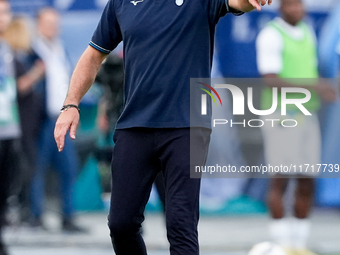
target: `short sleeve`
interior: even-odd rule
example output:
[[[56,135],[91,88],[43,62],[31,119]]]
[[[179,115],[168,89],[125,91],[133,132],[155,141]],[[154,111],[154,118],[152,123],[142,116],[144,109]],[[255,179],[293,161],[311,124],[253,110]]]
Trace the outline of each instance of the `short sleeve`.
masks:
[[[235,15],[242,15],[243,13],[243,12],[236,10],[230,7],[228,3],[230,1],[228,0],[208,0],[209,4],[210,17],[217,23],[219,19],[220,18],[224,16],[228,13],[232,13]]]
[[[32,63],[33,63],[38,60],[42,60],[39,55],[38,55],[34,49],[31,49],[30,53],[29,53]]]
[[[225,0],[227,9],[227,12],[230,13],[234,14],[235,16],[239,16],[241,15],[245,13],[242,11],[237,10],[229,6],[229,0]]]
[[[263,29],[259,34],[256,41],[257,64],[258,70],[261,75],[272,74],[277,74],[281,72],[283,65],[282,60],[283,40],[281,34],[275,29],[269,26]]]
[[[15,75],[16,79],[17,79],[24,75],[27,70],[26,69],[22,63],[21,63],[17,57],[14,58],[15,71]]]
[[[114,0],[109,0],[102,14],[101,18],[89,44],[94,48],[104,53],[108,54],[122,41],[122,37],[120,28],[117,19],[114,4]]]
[[[219,18],[225,16],[227,13],[228,12],[227,7],[226,0],[210,0],[210,7],[209,5],[210,10],[210,14],[211,16],[215,16],[215,19],[218,21]]]

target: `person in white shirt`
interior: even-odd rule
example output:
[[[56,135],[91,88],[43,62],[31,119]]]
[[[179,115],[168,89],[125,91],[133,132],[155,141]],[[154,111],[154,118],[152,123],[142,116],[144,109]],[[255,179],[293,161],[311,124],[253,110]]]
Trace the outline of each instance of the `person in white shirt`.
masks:
[[[263,128],[264,147],[266,163],[272,166],[287,166],[293,165],[297,166],[308,164],[315,167],[321,163],[321,138],[317,112],[320,107],[320,99],[331,101],[335,99],[335,92],[329,84],[320,81],[317,66],[317,45],[315,33],[303,20],[305,13],[303,4],[301,0],[281,0],[280,16],[271,21],[260,33],[257,38],[256,45],[258,70],[265,79],[266,87],[263,91],[261,101],[262,109],[269,109],[272,103],[272,87],[278,88],[278,97],[281,97],[280,89],[284,87],[298,87],[307,88],[311,93],[311,99],[304,105],[313,116],[305,116],[295,107],[287,108],[287,116],[281,116],[281,108],[272,114],[270,119],[297,119],[298,125],[293,128],[284,128],[280,124]],[[318,172],[309,170],[298,173],[280,173],[272,177],[268,195],[268,204],[272,220],[269,230],[274,242],[284,247],[288,254],[314,254],[306,248],[310,226],[308,218],[312,204],[314,182],[313,178]],[[293,218],[285,218],[284,197],[288,182],[291,177],[296,178],[295,196]]]
[[[53,138],[54,124],[60,112],[60,108],[67,93],[68,85],[70,78],[71,68],[66,55],[64,47],[58,36],[60,17],[56,10],[49,8],[41,9],[37,17],[38,25],[38,35],[33,45],[34,49],[44,62],[46,67],[45,88],[45,116],[40,133],[36,169],[32,180],[31,203],[33,217],[32,226],[37,227],[44,227],[42,222],[44,193],[44,179],[45,173],[51,164],[59,173],[61,182],[62,214],[62,229],[71,232],[77,232],[85,230],[74,224],[73,186],[78,170],[78,161],[74,145],[69,138],[66,143],[67,145],[63,153],[58,153]]]

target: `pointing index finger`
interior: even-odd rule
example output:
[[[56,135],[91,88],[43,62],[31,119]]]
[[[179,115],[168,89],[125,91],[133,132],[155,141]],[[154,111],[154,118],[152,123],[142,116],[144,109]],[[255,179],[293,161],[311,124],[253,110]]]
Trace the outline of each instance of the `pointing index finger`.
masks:
[[[256,0],[249,0],[249,3],[255,8],[259,11],[261,11],[261,5],[260,4],[261,0],[260,1]]]
[[[67,132],[68,128],[69,127],[61,127],[60,124],[57,124],[55,130],[55,140],[57,144],[58,151],[61,152],[63,150],[65,141],[65,136]]]

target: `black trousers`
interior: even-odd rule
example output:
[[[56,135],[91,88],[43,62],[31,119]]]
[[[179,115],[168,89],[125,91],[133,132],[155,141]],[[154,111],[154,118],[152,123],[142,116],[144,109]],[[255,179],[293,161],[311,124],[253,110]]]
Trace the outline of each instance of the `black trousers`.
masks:
[[[190,153],[191,155],[191,164],[204,165],[206,160],[211,130],[202,128],[161,129],[141,128],[128,129],[116,130],[114,137],[115,146],[113,151],[112,166],[112,186],[111,205],[109,217],[109,225],[113,246],[117,255],[143,255],[147,254],[144,242],[140,232],[141,224],[144,219],[144,210],[149,197],[152,185],[157,174],[162,170],[165,186],[165,209],[167,233],[167,237],[170,244],[170,255],[198,255],[199,251],[197,227],[199,216],[199,201],[200,179],[190,179]],[[190,138],[192,150],[190,152]]]
[[[4,223],[4,217],[7,203],[7,199],[9,195],[10,191],[12,187],[12,182],[16,174],[18,174],[19,164],[19,154],[18,156],[20,145],[20,141],[16,139],[12,140],[0,140],[0,230]]]

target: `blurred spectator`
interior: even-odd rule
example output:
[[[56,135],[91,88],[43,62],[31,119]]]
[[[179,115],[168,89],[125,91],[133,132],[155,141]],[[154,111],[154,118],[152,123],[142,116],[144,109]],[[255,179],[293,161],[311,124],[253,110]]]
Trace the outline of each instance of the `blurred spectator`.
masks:
[[[333,80],[333,85],[336,90],[339,91],[339,83],[340,57],[336,52],[340,53],[340,21],[339,17],[340,11],[340,1],[338,1],[333,3],[331,10],[324,23],[320,32],[319,49],[319,69],[322,76]],[[340,109],[340,99],[335,102],[324,104],[321,114],[321,124],[323,139],[322,163],[327,164],[338,164],[340,155],[340,121],[339,117]],[[317,192],[316,201],[319,206],[323,206],[340,207],[340,179],[336,178],[319,178],[317,181]]]
[[[15,78],[14,63],[14,58],[13,53],[9,45],[3,40],[3,36],[10,22],[11,18],[10,5],[8,1],[4,0],[0,0],[0,255],[6,255],[7,253],[2,238],[2,230],[5,220],[5,213],[7,200],[13,174],[18,166],[17,165],[19,157],[18,152],[19,138],[21,133],[20,129],[19,116],[17,101],[17,94]]]
[[[112,134],[119,116],[122,111],[124,102],[124,74],[123,51],[121,48],[122,44],[120,44],[115,50],[115,51],[108,55],[101,67],[96,77],[96,81],[103,86],[104,92],[104,96],[102,101],[98,118],[98,125],[101,131],[104,135],[104,141],[107,146],[102,149],[97,150],[96,156],[99,160],[111,162],[112,152],[112,145],[110,141],[112,141]],[[159,172],[154,182],[154,183],[161,202],[162,208],[164,211],[165,199],[165,190],[163,177],[163,173]]]
[[[96,151],[96,156],[99,161],[110,163],[112,156],[112,148],[113,144],[112,137],[117,120],[123,109],[124,87],[124,66],[121,50],[118,54],[115,50],[106,58],[98,72],[95,80],[103,89],[103,95],[100,103],[99,112],[97,120],[97,125],[103,136],[103,140],[101,146],[101,148]]]
[[[230,200],[242,200],[242,193],[245,186],[249,179],[243,178],[202,178],[201,183],[201,187],[200,208],[202,213],[219,213],[226,209]],[[230,165],[238,167],[247,165],[241,146],[241,141],[239,137],[239,131],[234,128],[225,128],[216,132],[212,132],[207,159],[207,166],[216,164],[217,161],[220,165]],[[221,98],[226,98],[227,102],[222,105],[225,107],[215,107],[212,111],[212,118],[220,118],[217,116],[225,116],[226,119],[233,119],[231,102],[233,101],[226,90],[222,90],[218,92]],[[218,57],[218,53],[215,49],[212,65],[211,78],[215,79],[221,79],[221,83],[223,83],[223,76],[220,67],[220,62]]]
[[[31,49],[31,36],[25,19],[17,17],[13,19],[6,32],[4,37],[14,51],[15,59],[15,65],[18,93],[18,100],[22,135],[21,139],[22,153],[21,157],[24,162],[21,165],[20,182],[18,186],[20,187],[19,200],[21,207],[21,219],[27,222],[30,218],[30,200],[29,196],[32,177],[35,168],[37,147],[37,142],[42,110],[42,96],[39,92],[41,89],[41,82],[44,75],[45,68],[44,64],[37,54]]]
[[[102,65],[96,77],[96,81],[103,86],[104,92],[104,96],[98,123],[101,130],[105,133],[111,138],[110,133],[114,128],[118,118],[123,108],[124,80],[124,71],[123,56],[119,53],[114,52],[109,54]]]
[[[78,161],[74,145],[71,140],[67,137],[64,151],[59,153],[53,140],[54,124],[58,116],[67,92],[71,69],[63,45],[59,38],[59,23],[60,17],[56,10],[48,8],[40,10],[37,17],[38,27],[38,35],[33,45],[34,49],[44,62],[46,67],[45,89],[44,91],[45,115],[41,129],[38,148],[37,165],[33,178],[31,195],[32,211],[34,219],[31,226],[44,227],[42,219],[44,202],[44,181],[45,173],[51,164],[60,174],[62,205],[62,229],[66,231],[75,232],[83,231],[83,229],[76,225],[74,221],[73,188],[78,168]]]
[[[305,11],[301,0],[282,0],[280,8],[281,17],[274,19],[260,32],[256,42],[258,67],[260,73],[266,78],[266,84],[270,87],[264,89],[262,96],[262,109],[271,109],[272,99],[272,87],[278,87],[278,102],[282,101],[280,88],[296,86],[307,88],[311,93],[311,99],[303,105],[313,116],[306,116],[298,109],[291,105],[287,107],[287,115],[283,118],[297,120],[298,125],[293,128],[282,127],[280,121],[263,129],[265,156],[266,163],[272,166],[306,165],[315,166],[321,163],[321,138],[317,112],[320,106],[319,97],[330,101],[335,100],[335,92],[330,85],[318,80],[316,37],[313,30],[303,21]],[[296,182],[294,210],[294,216],[292,220],[285,218],[285,211],[283,198],[289,179],[293,174],[282,176],[274,176],[271,181],[268,197],[268,204],[273,220],[270,226],[270,233],[275,242],[283,246],[289,254],[314,254],[306,248],[310,225],[308,218],[313,199],[314,183],[313,177],[317,176],[317,171],[313,171],[311,166],[308,171],[303,170]],[[280,109],[270,116],[271,119],[282,119]],[[295,94],[288,98],[301,98]]]

